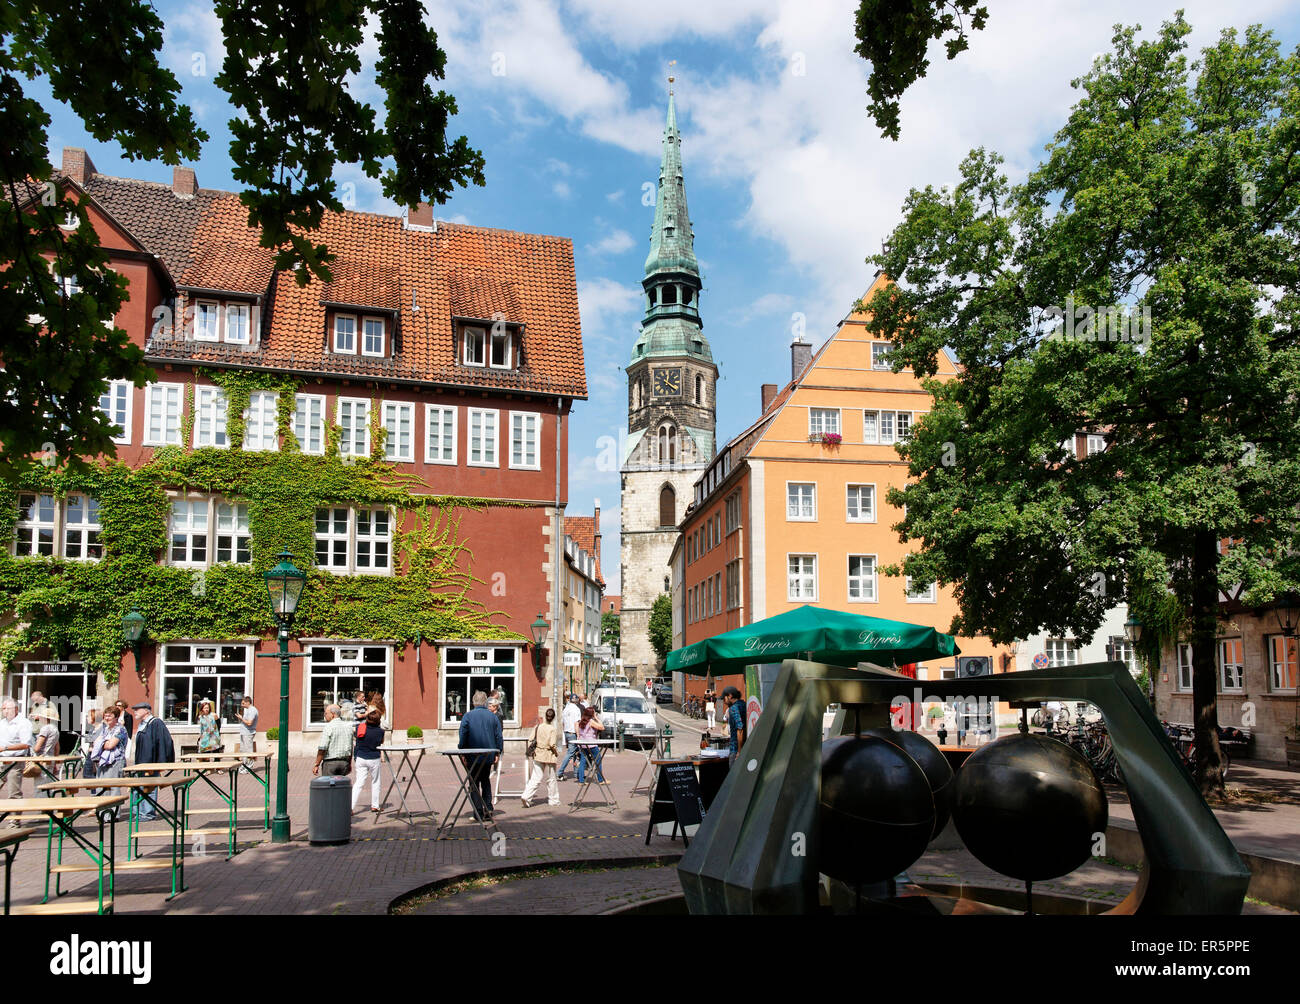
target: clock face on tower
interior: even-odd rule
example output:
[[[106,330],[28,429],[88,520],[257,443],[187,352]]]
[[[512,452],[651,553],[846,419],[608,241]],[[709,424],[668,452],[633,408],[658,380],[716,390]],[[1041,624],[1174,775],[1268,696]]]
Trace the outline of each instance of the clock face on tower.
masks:
[[[653,393],[657,396],[676,396],[681,394],[681,371],[678,367],[668,369],[656,369],[653,374]]]

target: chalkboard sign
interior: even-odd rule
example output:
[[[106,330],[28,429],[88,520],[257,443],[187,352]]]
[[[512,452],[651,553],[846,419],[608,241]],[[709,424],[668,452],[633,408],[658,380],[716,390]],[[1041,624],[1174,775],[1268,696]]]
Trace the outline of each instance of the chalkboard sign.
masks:
[[[689,846],[684,826],[701,824],[705,808],[694,766],[690,761],[662,763],[651,808],[651,815],[647,830],[646,841],[648,846],[655,825],[662,822],[674,822],[672,839],[675,839],[678,826],[682,827],[683,841]]]

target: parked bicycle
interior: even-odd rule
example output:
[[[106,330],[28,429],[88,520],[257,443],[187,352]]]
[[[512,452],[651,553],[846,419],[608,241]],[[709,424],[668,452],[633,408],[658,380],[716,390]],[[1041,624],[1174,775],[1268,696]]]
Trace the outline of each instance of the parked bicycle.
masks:
[[[1174,747],[1176,753],[1189,772],[1194,776],[1196,771],[1196,758],[1195,729],[1190,726],[1161,721],[1161,724]],[[1221,741],[1220,748],[1223,766],[1223,777],[1226,782],[1231,763],[1231,757],[1222,742],[1225,738],[1225,729],[1219,728],[1219,736]],[[1240,735],[1240,730],[1228,730]]]

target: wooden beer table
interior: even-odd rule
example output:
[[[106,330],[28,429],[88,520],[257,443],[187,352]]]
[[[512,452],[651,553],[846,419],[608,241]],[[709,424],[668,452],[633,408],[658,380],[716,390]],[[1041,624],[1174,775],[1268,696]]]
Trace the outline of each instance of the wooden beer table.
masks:
[[[0,832],[0,851],[5,857],[5,884],[4,915],[10,915],[11,870],[13,861],[19,846],[29,837],[38,832],[38,828],[31,827]]]
[[[111,788],[138,792],[170,788],[173,794],[173,808],[169,811],[157,802],[153,803],[166,821],[172,824],[172,842],[170,859],[157,858],[143,859],[138,855],[132,860],[132,842],[127,840],[127,861],[115,864],[115,870],[136,871],[170,869],[172,888],[168,901],[184,890],[184,830],[185,808],[188,802],[189,778],[116,777],[112,778],[72,779],[40,785],[42,791],[63,791],[72,797],[84,793],[105,792]],[[64,865],[62,861],[62,847],[60,843],[58,864],[50,871],[55,874],[95,870],[91,866],[83,864]],[[60,889],[56,877],[56,895]]]
[[[182,754],[179,758],[181,762],[209,762],[239,759],[244,765],[244,773],[252,776],[264,788],[264,830],[270,828],[271,813],[270,811],[271,791],[269,767],[273,754],[272,749],[256,753],[196,753]],[[248,761],[261,761],[260,771],[256,765],[250,766]]]
[[[4,780],[11,770],[20,768],[28,764],[35,763],[49,781],[56,781],[75,776],[77,765],[84,759],[78,754],[61,754],[49,756],[0,757],[0,783]],[[58,769],[56,774],[52,767]]]
[[[238,852],[237,837],[237,783],[242,761],[238,759],[218,760],[190,761],[166,763],[144,763],[125,768],[126,774],[137,777],[152,774],[168,776],[177,771],[184,772],[178,781],[184,782],[187,788],[200,780],[217,793],[225,805],[214,809],[187,809],[184,818],[184,825],[180,835],[182,840],[195,836],[205,839],[210,836],[220,840],[219,831],[190,829],[191,816],[202,814],[223,814],[227,816],[226,839],[228,859]],[[128,839],[138,853],[138,840],[153,839],[171,835],[167,830],[139,830],[138,812],[132,811],[129,822]],[[228,791],[219,786],[209,775],[224,773],[228,780]]]
[[[40,904],[24,905],[13,908],[11,912],[16,915],[93,913],[100,914],[112,912],[115,844],[115,825],[118,806],[126,802],[128,795],[33,798],[0,800],[0,820],[11,813],[38,813],[48,816],[46,878],[44,895]],[[84,852],[93,864],[88,870],[98,873],[98,892],[96,900],[75,902],[49,903],[49,878],[51,873],[56,828],[59,836],[60,858],[62,853],[62,839],[66,835]],[[93,812],[98,822],[98,843],[94,844],[73,828],[73,823],[86,812]],[[106,851],[104,837],[106,823],[110,840]],[[58,891],[56,878],[56,896],[67,895]],[[104,883],[107,870],[107,889]]]

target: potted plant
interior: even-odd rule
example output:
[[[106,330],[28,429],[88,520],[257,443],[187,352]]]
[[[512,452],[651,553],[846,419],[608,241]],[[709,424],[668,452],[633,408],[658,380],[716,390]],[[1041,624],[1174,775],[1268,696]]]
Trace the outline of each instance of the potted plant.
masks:
[[[408,740],[418,740],[423,738],[423,732],[421,727],[414,725],[412,725],[407,728],[406,733]]]
[[[279,730],[278,726],[274,726],[267,729],[266,736],[268,742],[277,742],[279,738]]]

